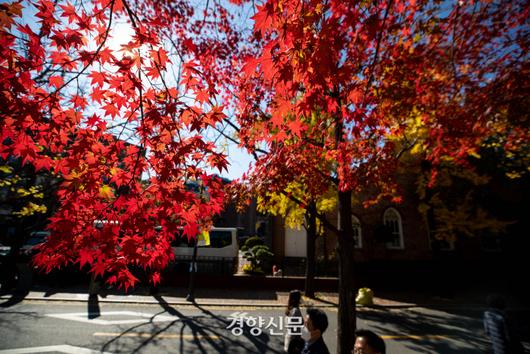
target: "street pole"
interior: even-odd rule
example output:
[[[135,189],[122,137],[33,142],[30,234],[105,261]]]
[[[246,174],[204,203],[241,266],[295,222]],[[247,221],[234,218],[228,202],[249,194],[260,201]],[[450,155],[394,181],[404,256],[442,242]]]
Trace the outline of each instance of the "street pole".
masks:
[[[197,270],[196,260],[197,256],[198,244],[198,239],[196,238],[195,240],[193,253],[192,257],[192,261],[190,265],[190,276],[188,294],[186,298],[186,301],[193,302],[195,302],[194,291],[194,282],[195,274]]]
[[[193,302],[195,302],[194,291],[194,282],[195,274],[197,270],[197,265],[196,260],[197,256],[198,244],[199,238],[198,240],[198,235],[196,235],[194,245],[192,260],[190,267],[190,277],[188,294],[186,298],[186,301]],[[202,201],[204,198],[204,186],[201,182],[199,190],[199,195]]]

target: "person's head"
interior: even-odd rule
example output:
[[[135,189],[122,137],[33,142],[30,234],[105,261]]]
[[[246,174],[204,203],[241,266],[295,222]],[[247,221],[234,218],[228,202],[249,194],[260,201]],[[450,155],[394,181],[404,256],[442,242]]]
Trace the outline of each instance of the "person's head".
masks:
[[[323,333],[324,333],[328,326],[328,319],[326,314],[322,310],[314,308],[307,309],[307,315],[305,319],[305,325],[310,335],[310,340],[312,341],[316,340],[321,337]]]
[[[300,306],[301,298],[301,292],[298,290],[291,290],[289,294],[288,303],[286,313],[286,315],[289,315],[290,310],[293,308],[298,307]]]
[[[488,306],[491,308],[497,309],[499,310],[503,310],[506,308],[506,304],[505,300],[502,296],[494,294],[495,295],[492,295],[488,296],[487,301]]]
[[[297,307],[300,305],[301,297],[301,292],[298,290],[292,290],[291,292],[290,290],[288,301],[289,306],[293,307]]]
[[[356,331],[356,340],[352,354],[386,354],[386,347],[384,342],[382,338],[373,332],[369,330],[360,329]]]

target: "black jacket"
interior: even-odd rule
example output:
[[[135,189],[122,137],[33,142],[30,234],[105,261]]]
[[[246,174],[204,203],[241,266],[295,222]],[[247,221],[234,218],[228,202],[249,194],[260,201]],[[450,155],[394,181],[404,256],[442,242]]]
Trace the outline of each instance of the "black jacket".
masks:
[[[312,343],[306,342],[306,344],[302,352],[302,354],[328,354],[330,353],[322,337],[321,337]]]

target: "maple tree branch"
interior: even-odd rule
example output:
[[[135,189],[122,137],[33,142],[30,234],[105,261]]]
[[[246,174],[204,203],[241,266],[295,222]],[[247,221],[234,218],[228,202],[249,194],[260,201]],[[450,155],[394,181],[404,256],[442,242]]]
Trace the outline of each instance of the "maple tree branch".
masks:
[[[112,0],[110,3],[110,9],[109,22],[105,34],[103,41],[92,55],[92,59],[83,68],[77,75],[71,78],[66,82],[54,91],[49,93],[47,96],[40,100],[41,102],[49,98],[53,95],[57,93],[67,86],[73,81],[77,79],[80,75],[84,73],[98,55],[101,50],[105,44],[109,34],[112,23],[114,5],[116,0]]]
[[[314,210],[314,212],[317,218],[321,221],[324,226],[337,235],[339,235],[340,232],[337,227],[330,222],[329,221],[324,214],[320,213],[316,210]],[[307,204],[302,201],[291,194],[284,192],[286,191],[281,191],[281,193],[289,199],[294,202],[300,207],[305,210],[308,210],[308,202]]]
[[[328,220],[324,214],[320,213],[317,211],[315,215],[320,220],[324,227],[328,229],[338,236],[341,233],[339,229]]]
[[[122,2],[128,14],[130,19],[133,26],[133,28],[137,29],[138,27],[136,23],[136,20],[138,20],[138,17],[133,13],[128,4],[126,0],[122,0]]]
[[[138,75],[140,83],[138,88],[139,92],[140,104],[139,102],[140,114],[140,125],[143,126],[144,124],[144,119],[143,98],[143,92],[141,80],[141,71],[139,68],[138,73]],[[139,161],[145,150],[145,141],[146,137],[144,135],[139,149],[137,153],[137,157],[133,169],[131,179],[129,183],[130,184],[134,180],[136,172],[136,169],[139,163]]]
[[[320,142],[313,138],[306,136],[302,137],[304,144],[307,144],[318,147],[322,148],[326,145],[322,142]]]
[[[367,95],[375,75],[374,74],[375,68],[377,64],[378,60],[381,43],[384,35],[384,27],[388,16],[389,10],[393,4],[393,0],[389,0],[386,7],[384,17],[381,26],[381,28],[376,45],[376,48],[372,62],[370,65],[370,75],[366,84],[366,85],[361,106],[364,108],[365,104],[366,97]]]
[[[259,158],[256,153],[257,152],[261,153],[265,155],[269,154],[270,152],[257,147],[254,147],[252,153],[253,156],[256,161]],[[232,127],[235,131],[239,133],[240,131],[240,127],[236,126],[231,120],[227,118],[223,118],[223,121]],[[241,143],[241,142],[236,140],[236,139],[231,137],[225,136],[227,138],[234,143],[238,145],[242,144]]]
[[[123,129],[130,130],[128,131],[134,132],[135,130],[127,125],[130,123],[126,121],[115,124],[109,127],[107,127],[107,130],[112,130],[119,127],[123,127]],[[135,112],[136,112],[136,110],[132,111]],[[123,133],[123,130],[122,131]],[[120,134],[121,136],[121,133]]]
[[[456,5],[455,16],[453,26],[453,31],[451,43],[451,48],[450,53],[451,59],[451,63],[453,74],[453,90],[454,90],[452,99],[454,100],[457,95],[459,90],[458,85],[458,77],[456,65],[455,60],[455,47],[457,26],[460,6],[458,2]]]
[[[129,115],[125,121],[116,125],[115,127],[122,126],[122,129],[117,137],[117,139],[115,143],[116,145],[117,141],[121,138],[121,136],[126,128],[130,129],[132,128],[128,128],[127,123],[128,125],[128,121],[138,109],[138,106],[137,108],[132,111],[131,111]],[[114,126],[110,128],[107,129],[109,130],[113,128],[114,128]]]
[[[305,203],[301,200],[290,193],[288,193],[283,190],[280,193],[287,197],[289,199],[294,202],[300,207],[305,210],[307,210],[307,203]]]
[[[207,0],[204,12],[203,17],[201,28],[201,31],[204,25],[206,18],[209,5],[209,1],[211,0]]]
[[[226,134],[224,131],[225,130],[227,126],[224,126],[222,130],[220,129],[216,126],[212,127],[218,132],[221,134],[219,135],[221,135],[235,144],[239,144],[239,142],[232,137]]]
[[[406,146],[405,146],[397,153],[396,158],[397,160],[401,159],[402,155],[406,152],[412,149],[417,143],[418,138],[415,141],[411,142]],[[407,142],[409,141],[405,138],[407,141]]]

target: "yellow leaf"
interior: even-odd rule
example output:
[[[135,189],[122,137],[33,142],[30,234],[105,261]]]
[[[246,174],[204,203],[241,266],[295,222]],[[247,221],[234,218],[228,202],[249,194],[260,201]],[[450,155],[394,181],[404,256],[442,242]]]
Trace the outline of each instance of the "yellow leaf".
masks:
[[[210,246],[210,236],[208,231],[203,231],[198,237],[198,245],[201,246]]]
[[[13,172],[13,169],[11,167],[7,166],[0,166],[0,171],[5,173],[8,174]]]
[[[99,196],[102,198],[106,199],[110,199],[114,197],[114,195],[113,191],[111,187],[107,185],[103,185],[103,186],[99,188]]]

